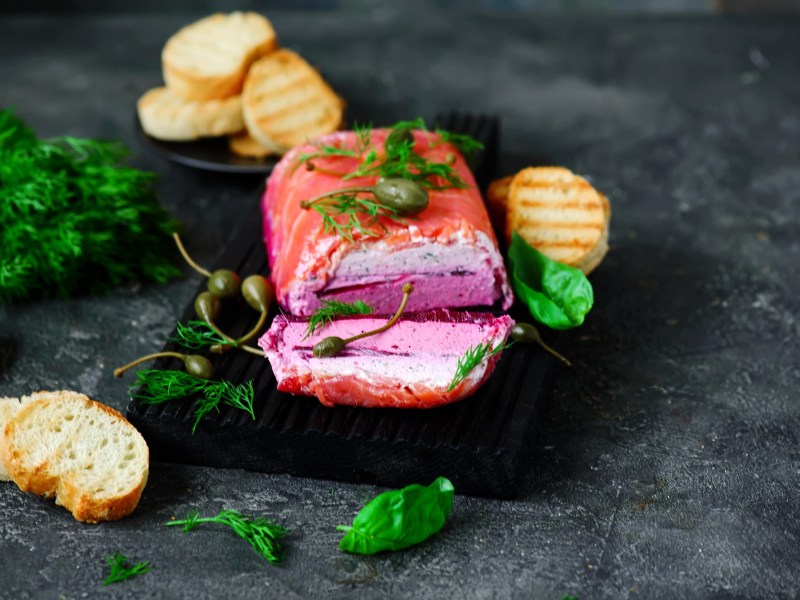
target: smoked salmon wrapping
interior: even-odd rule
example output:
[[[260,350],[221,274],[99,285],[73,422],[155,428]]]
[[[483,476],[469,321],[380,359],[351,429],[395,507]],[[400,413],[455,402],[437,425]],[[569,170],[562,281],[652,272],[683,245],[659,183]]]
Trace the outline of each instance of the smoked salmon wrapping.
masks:
[[[301,208],[300,203],[324,193],[350,187],[375,185],[377,176],[344,179],[342,175],[356,171],[359,159],[339,156],[315,158],[312,170],[301,160],[304,154],[318,152],[321,144],[354,150],[359,141],[355,132],[338,132],[318,139],[316,145],[308,144],[294,148],[283,157],[271,174],[262,203],[264,232],[273,282],[280,307],[293,315],[306,316],[317,310],[324,299],[350,302],[361,300],[372,305],[376,314],[392,314],[402,299],[402,284],[412,282],[416,290],[409,300],[407,311],[498,305],[505,309],[511,305],[512,296],[502,258],[482,198],[464,158],[455,147],[433,132],[415,131],[415,151],[428,160],[438,162],[450,161],[453,169],[468,187],[429,190],[429,206],[417,216],[397,221],[384,218],[369,228],[371,236],[353,229],[351,241],[334,231],[325,231],[322,217],[318,212]],[[370,148],[380,154],[389,130],[371,131]]]

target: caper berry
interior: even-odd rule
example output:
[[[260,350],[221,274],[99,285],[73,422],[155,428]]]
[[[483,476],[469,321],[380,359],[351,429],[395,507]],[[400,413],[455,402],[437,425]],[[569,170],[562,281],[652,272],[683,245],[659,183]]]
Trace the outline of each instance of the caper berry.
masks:
[[[316,358],[329,357],[334,356],[343,350],[346,344],[342,338],[334,336],[330,336],[323,339],[313,346],[313,354]]]
[[[228,269],[218,269],[212,273],[208,279],[207,288],[211,293],[220,298],[228,298],[236,296],[239,292],[241,287],[241,279],[238,274]]]
[[[511,330],[510,335],[513,339],[521,343],[538,343],[541,341],[541,337],[535,326],[529,323],[521,322],[514,325]]]
[[[274,291],[269,281],[264,277],[260,275],[250,275],[242,282],[241,289],[242,294],[246,302],[255,310],[261,312],[268,312],[270,306],[274,298]]]
[[[427,190],[421,185],[415,181],[399,178],[386,178],[373,186],[373,195],[384,205],[397,211],[398,215],[414,215],[418,214],[427,208],[429,201]]]
[[[184,365],[187,373],[195,377],[203,379],[211,379],[214,375],[214,369],[212,363],[204,356],[194,354],[192,355],[187,355],[184,360]]]
[[[201,292],[196,298],[194,304],[195,311],[200,318],[207,322],[213,322],[219,314],[221,310],[221,303],[218,296],[217,296],[211,292]]]

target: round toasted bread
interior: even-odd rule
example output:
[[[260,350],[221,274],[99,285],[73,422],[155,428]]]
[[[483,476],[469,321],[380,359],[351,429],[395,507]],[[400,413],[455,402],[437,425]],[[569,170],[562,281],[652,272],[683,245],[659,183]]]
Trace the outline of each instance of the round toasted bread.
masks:
[[[143,129],[149,135],[158,139],[174,141],[186,141],[206,137],[220,136],[238,132],[244,128],[240,95],[220,100],[190,101],[185,99],[163,86],[149,91],[140,98],[137,104],[138,115]]]
[[[508,177],[498,180],[490,186],[488,197],[494,214],[506,208],[505,232],[509,240],[512,231],[516,231],[527,243],[552,259],[578,268],[587,274],[599,265],[608,250],[608,232],[610,217],[610,204],[607,198],[599,192],[584,178],[563,167],[529,167],[518,172],[509,183]]]
[[[274,50],[277,46],[276,34],[270,22],[261,15],[251,12],[234,12],[230,14],[215,14],[182,28],[168,40],[162,52],[162,63],[164,79],[167,85],[174,93],[191,100],[208,100],[225,98],[240,94],[247,69],[254,60]]]
[[[273,153],[270,149],[265,147],[249,134],[247,130],[228,136],[228,148],[236,155],[249,158],[263,158]]]
[[[344,104],[316,70],[297,54],[284,48],[259,59],[253,64],[246,78],[242,95],[244,118],[249,134],[272,152],[280,153],[314,138],[337,130],[342,122]]]

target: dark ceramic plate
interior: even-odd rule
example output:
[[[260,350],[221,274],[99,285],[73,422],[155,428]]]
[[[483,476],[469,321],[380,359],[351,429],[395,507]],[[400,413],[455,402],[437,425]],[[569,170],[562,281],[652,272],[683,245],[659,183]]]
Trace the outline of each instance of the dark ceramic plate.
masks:
[[[265,174],[270,172],[278,161],[279,157],[268,157],[261,159],[241,157],[231,152],[228,147],[228,141],[226,137],[216,137],[184,142],[163,141],[149,136],[142,128],[138,116],[135,116],[135,127],[144,145],[156,153],[171,161],[191,167],[204,170],[229,173],[248,174]]]

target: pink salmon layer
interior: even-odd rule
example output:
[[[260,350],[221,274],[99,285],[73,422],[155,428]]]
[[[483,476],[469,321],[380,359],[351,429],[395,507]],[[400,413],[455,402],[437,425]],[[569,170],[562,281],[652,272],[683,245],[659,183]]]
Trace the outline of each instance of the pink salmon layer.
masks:
[[[324,406],[343,405],[370,407],[429,408],[458,401],[469,396],[488,379],[501,353],[484,360],[471,371],[463,381],[448,391],[457,369],[459,360],[469,349],[488,342],[492,349],[506,341],[514,321],[507,315],[496,317],[488,313],[458,312],[441,309],[405,315],[388,331],[351,342],[335,357],[317,358],[313,356],[313,346],[327,336],[337,336],[343,339],[384,325],[388,317],[363,316],[336,320],[306,338],[307,322],[296,317],[277,315],[270,328],[258,342],[268,359],[278,382],[278,389],[295,394],[316,396]]]
[[[323,228],[321,215],[315,211],[302,209],[299,203],[324,193],[348,187],[375,185],[378,176],[344,179],[321,171],[348,173],[357,169],[359,159],[339,156],[313,159],[315,169],[309,170],[299,162],[300,154],[317,152],[316,146],[308,144],[294,148],[283,157],[271,174],[262,203],[264,233],[273,281],[279,305],[294,315],[309,315],[319,308],[323,299],[350,301],[359,299],[371,302],[377,313],[392,313],[400,302],[402,283],[413,282],[416,292],[410,297],[408,310],[417,311],[443,307],[489,306],[499,302],[503,308],[509,308],[513,298],[503,263],[485,206],[466,162],[456,148],[434,133],[415,131],[415,151],[430,161],[445,162],[450,154],[456,158],[451,167],[469,187],[429,191],[429,205],[422,213],[401,223],[382,218],[383,230],[378,224],[371,227],[374,237],[353,230],[353,242]],[[319,138],[318,143],[350,149],[357,148],[354,132],[339,132]],[[387,130],[372,130],[371,145],[381,155]]]

